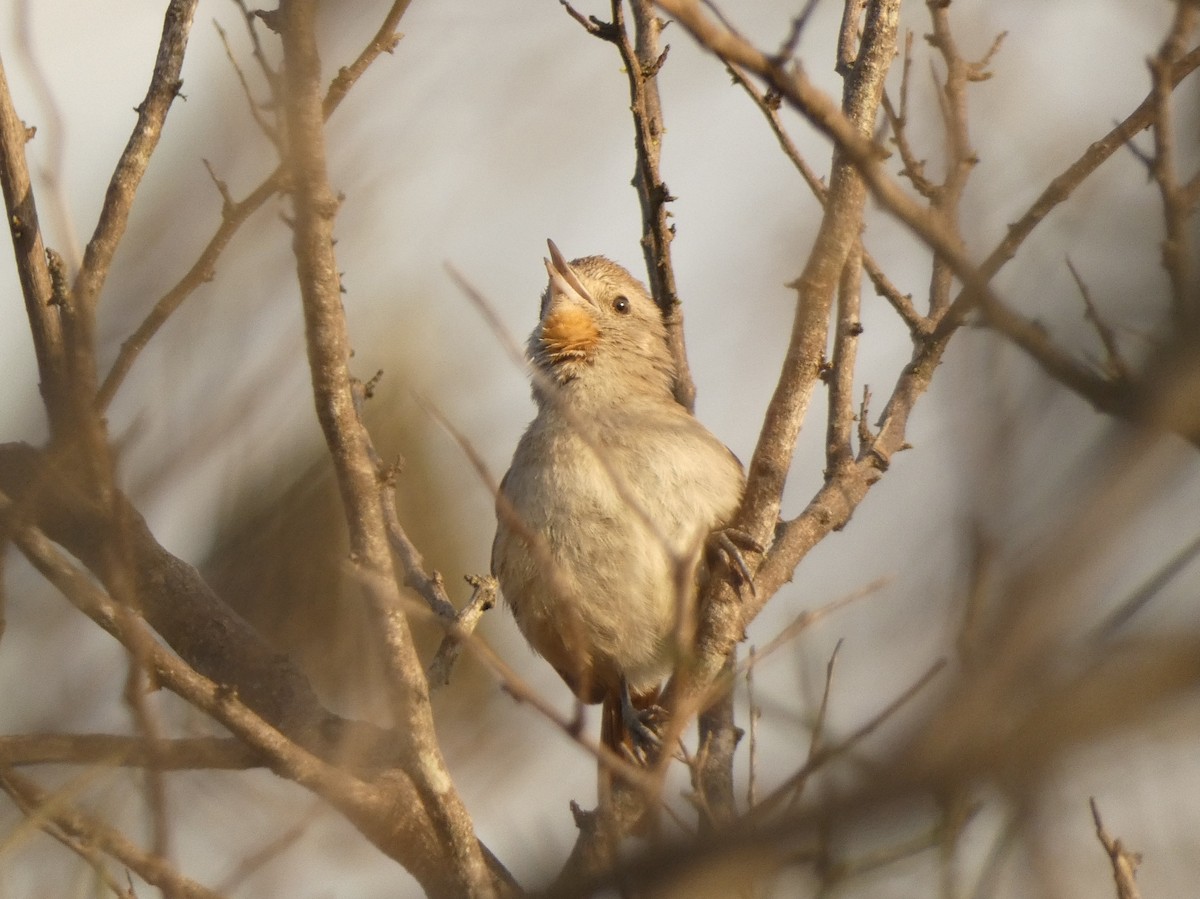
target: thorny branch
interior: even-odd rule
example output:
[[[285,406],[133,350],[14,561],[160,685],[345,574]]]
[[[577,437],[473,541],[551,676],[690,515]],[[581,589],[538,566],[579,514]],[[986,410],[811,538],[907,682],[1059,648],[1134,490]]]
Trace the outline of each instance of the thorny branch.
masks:
[[[675,365],[674,393],[677,401],[690,411],[694,408],[695,392],[684,344],[682,306],[678,296],[670,250],[675,231],[668,205],[673,199],[661,175],[661,150],[665,131],[657,78],[658,73],[667,60],[669,45],[660,51],[660,35],[665,23],[656,16],[651,0],[629,0],[634,24],[634,36],[631,41],[625,22],[624,0],[611,0],[612,22],[602,22],[594,17],[586,18],[572,7],[567,0],[559,0],[567,12],[594,36],[614,44],[619,52],[628,78],[635,137],[635,171],[633,183],[637,191],[642,212],[642,245],[652,296],[662,312]]]
[[[401,603],[380,494],[380,475],[369,435],[358,413],[355,382],[349,368],[351,351],[341,298],[341,286],[334,251],[333,225],[339,202],[330,185],[326,168],[321,66],[316,48],[316,0],[293,0],[279,10],[279,30],[283,45],[284,120],[294,214],[294,248],[305,323],[307,349],[317,414],[329,448],[349,528],[351,557],[371,601],[383,641],[394,725],[407,744],[404,767],[418,791],[445,854],[451,861],[450,877],[458,894],[480,897],[495,896],[494,885],[470,819],[449,775],[435,734],[428,686]]]

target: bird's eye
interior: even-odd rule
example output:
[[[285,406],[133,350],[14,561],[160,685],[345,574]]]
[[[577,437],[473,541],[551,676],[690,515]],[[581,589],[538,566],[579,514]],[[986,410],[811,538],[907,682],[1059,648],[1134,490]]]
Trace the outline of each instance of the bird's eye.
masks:
[[[628,314],[630,310],[631,306],[629,299],[623,295],[619,295],[612,301],[612,307],[617,313],[624,314]]]

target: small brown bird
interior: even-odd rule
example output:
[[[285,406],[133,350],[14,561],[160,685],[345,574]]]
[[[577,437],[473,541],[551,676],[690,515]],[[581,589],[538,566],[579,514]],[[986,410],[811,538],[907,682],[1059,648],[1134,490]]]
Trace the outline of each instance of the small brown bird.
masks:
[[[661,682],[671,673],[678,616],[694,602],[706,538],[729,522],[741,499],[744,483],[742,467],[734,454],[673,398],[674,367],[661,314],[643,285],[620,266],[598,255],[566,262],[550,241],[549,284],[542,298],[540,319],[528,342],[538,412],[519,442],[497,499],[498,526],[492,550],[492,570],[520,628],[536,652],[546,658],[582,702],[604,702],[602,737],[611,747],[643,750],[656,739],[643,711],[656,703]]]

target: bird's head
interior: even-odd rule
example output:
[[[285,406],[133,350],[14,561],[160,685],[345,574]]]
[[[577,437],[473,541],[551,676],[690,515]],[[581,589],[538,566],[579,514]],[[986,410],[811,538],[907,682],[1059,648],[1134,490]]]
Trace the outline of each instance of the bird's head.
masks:
[[[620,401],[623,394],[633,394],[670,397],[674,368],[661,313],[644,286],[624,268],[601,256],[589,256],[566,262],[552,241],[548,241],[551,258],[545,262],[550,281],[542,297],[540,320],[529,340],[529,355],[534,364],[554,383]]]

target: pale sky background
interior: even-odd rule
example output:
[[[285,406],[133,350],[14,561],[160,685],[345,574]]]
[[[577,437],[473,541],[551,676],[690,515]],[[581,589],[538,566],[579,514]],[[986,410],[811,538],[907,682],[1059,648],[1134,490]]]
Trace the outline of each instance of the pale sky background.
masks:
[[[486,571],[493,522],[490,496],[452,440],[413,407],[413,391],[431,397],[500,475],[532,410],[524,377],[445,270],[449,263],[480,289],[520,340],[534,324],[547,236],[570,257],[602,252],[642,275],[627,88],[615,49],[587,36],[553,1],[415,2],[400,27],[407,37],[369,71],[335,115],[329,131],[332,184],[345,193],[337,244],[359,376],[386,370],[385,394],[434,465],[453,554],[429,556],[456,591],[463,573]],[[980,334],[962,334],[911,422],[911,443],[845,529],[814,550],[749,634],[760,646],[797,613],[887,576],[888,587],[800,640],[758,674],[766,713],[760,761],[766,781],[797,766],[807,740],[798,723],[836,639],[845,637],[830,721],[844,734],[881,708],[943,651],[953,634],[968,522],[981,517],[1019,556],[1070,518],[1088,448],[1112,424],[1035,376],[1023,360]],[[233,506],[279,489],[279,464],[317,442],[282,200],[257,215],[219,263],[217,280],[199,289],[146,351],[109,415],[127,486],[163,544],[190,561],[203,562]],[[817,206],[747,97],[676,27],[666,30],[672,53],[660,79],[667,122],[663,165],[679,235],[673,247],[701,420],[748,461],[785,347],[795,296],[784,284],[799,274],[818,221]],[[1146,96],[1146,66],[1172,11],[1168,2],[1011,0],[1003,4],[958,1],[952,13],[965,54],[981,56],[998,30],[1010,32],[989,81],[971,90],[972,131],[981,159],[963,210],[971,251],[982,257],[1051,177]],[[91,231],[106,183],[144,95],[161,27],[161,2],[30,2],[31,42],[20,50],[14,0],[0,6],[0,49],[19,113],[40,132],[28,147],[49,242],[69,257]],[[201,162],[205,158],[239,199],[273,168],[271,149],[255,131],[211,20],[228,30],[238,60],[254,75],[238,10],[231,2],[202,2],[192,34],[181,101],[174,106],[102,303],[103,367],[150,305],[180,277],[219,222],[220,200]],[[1069,895],[1105,895],[1112,887],[1087,814],[1086,797],[1097,794],[1111,829],[1148,856],[1139,878],[1147,895],[1185,895],[1199,877],[1195,708],[1151,732],[1103,744],[1067,762],[1046,799],[1062,811],[1050,841]],[[452,766],[484,841],[526,883],[555,868],[574,838],[566,802],[592,800],[594,765],[531,711],[516,707],[492,686],[472,721],[456,712],[444,738]],[[1081,310],[1062,260],[1066,252],[1093,285],[1098,303],[1136,331],[1156,320],[1138,301],[1160,289],[1154,192],[1131,154],[1119,154],[1054,217],[996,282],[1002,295],[1061,332],[1081,330]],[[124,667],[112,643],[14,564],[9,576],[9,628],[0,647],[0,732],[128,726],[118,698]],[[186,873],[216,886],[248,849],[270,840],[281,808],[306,809],[309,798],[267,774],[171,777],[173,806],[194,826],[180,826],[174,851]],[[234,895],[382,896],[413,889],[406,876],[333,815],[323,815],[291,852],[266,868]],[[1131,520],[1127,539],[1092,576],[1098,616],[1194,536],[1200,461],[1167,441],[1161,493]],[[9,251],[0,252],[0,441],[44,438],[33,357]],[[909,348],[891,312],[866,288],[859,384],[871,383],[877,413]],[[386,5],[351,0],[330,6],[323,58],[331,75],[373,34]],[[923,297],[929,263],[902,232],[875,217],[867,244],[902,289]],[[502,608],[486,622],[486,637],[565,710],[569,699],[551,670],[528,652]],[[821,477],[824,428],[819,400],[801,439],[784,514],[798,513]],[[798,51],[817,83],[837,91],[831,62],[840,4],[820,2]],[[750,2],[724,7],[742,31],[769,49],[781,42],[800,3]],[[44,862],[50,855],[0,855],[0,897],[52,895]],[[1152,626],[1197,627],[1193,570],[1169,587],[1147,618]],[[915,129],[929,119],[925,4],[908,3],[904,21],[916,31]],[[828,171],[828,145],[790,118],[798,144],[817,171]],[[60,167],[50,106],[34,88],[28,59],[36,60],[62,119]],[[872,896],[910,896],[914,880],[878,884]],[[50,168],[60,180],[66,219],[53,213]],[[1003,422],[1018,421],[1025,436],[1007,451]],[[609,4],[579,2],[579,9],[606,16]]]

